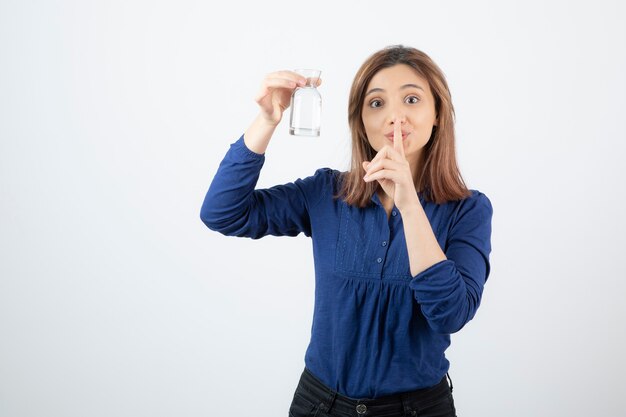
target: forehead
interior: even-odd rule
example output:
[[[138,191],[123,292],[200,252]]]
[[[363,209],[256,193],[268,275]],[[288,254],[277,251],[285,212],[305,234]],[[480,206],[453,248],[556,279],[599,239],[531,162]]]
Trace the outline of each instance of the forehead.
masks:
[[[384,68],[375,73],[366,88],[366,92],[373,88],[381,88],[388,91],[394,91],[399,89],[402,85],[411,83],[422,87],[427,93],[429,90],[429,86],[427,80],[419,75],[413,68],[405,64],[397,64],[390,67]]]

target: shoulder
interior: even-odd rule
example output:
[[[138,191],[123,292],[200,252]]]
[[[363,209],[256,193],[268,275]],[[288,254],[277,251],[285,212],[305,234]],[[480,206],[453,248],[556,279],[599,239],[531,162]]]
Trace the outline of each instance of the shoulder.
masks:
[[[294,182],[302,191],[311,205],[314,205],[323,199],[323,197],[332,193],[339,174],[340,172],[329,167],[323,167],[315,170],[314,174],[304,177],[299,178]]]
[[[474,207],[479,207],[483,209],[488,209],[492,210],[492,205],[490,199],[483,192],[474,189],[470,189],[471,195],[467,198],[461,201],[466,205]]]
[[[316,185],[325,186],[336,183],[340,176],[341,172],[335,169],[328,167],[323,167],[315,170],[313,174],[304,178],[298,178],[297,181],[311,185]]]
[[[489,198],[483,192],[474,189],[470,189],[470,196],[464,199],[454,202],[454,216],[453,223],[457,223],[467,218],[478,219],[485,221],[490,220],[493,214],[493,207]]]

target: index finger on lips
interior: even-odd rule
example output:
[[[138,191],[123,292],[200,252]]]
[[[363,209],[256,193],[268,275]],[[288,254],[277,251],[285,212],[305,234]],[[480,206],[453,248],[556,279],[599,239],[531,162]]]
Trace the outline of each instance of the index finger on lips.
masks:
[[[404,149],[402,135],[401,125],[400,120],[396,118],[394,125],[394,148],[400,155],[404,157]]]

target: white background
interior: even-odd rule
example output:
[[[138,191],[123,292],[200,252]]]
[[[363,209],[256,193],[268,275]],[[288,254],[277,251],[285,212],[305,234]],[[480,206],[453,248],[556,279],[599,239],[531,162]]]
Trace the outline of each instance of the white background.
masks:
[[[223,154],[251,123],[258,111],[254,98],[266,73],[309,66],[322,69],[322,135],[316,139],[289,136],[287,112],[269,145],[258,188],[307,177],[321,166],[347,170],[349,158],[348,92],[357,69],[372,52],[398,42],[426,51],[446,73],[457,114],[457,154],[468,187],[483,191],[494,204],[492,270],[477,316],[453,337],[448,354],[459,416],[624,416],[625,361],[624,180],[626,85],[626,14],[620,1],[325,2],[91,1],[50,1],[0,0],[0,417],[77,416],[286,416],[302,369],[312,320],[314,282],[311,243],[305,236],[256,240],[225,237],[206,228],[199,218],[201,203]]]

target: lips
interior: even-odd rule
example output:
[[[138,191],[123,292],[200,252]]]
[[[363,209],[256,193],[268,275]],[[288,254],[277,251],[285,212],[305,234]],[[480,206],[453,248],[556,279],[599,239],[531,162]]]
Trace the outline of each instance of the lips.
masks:
[[[390,134],[386,134],[385,137],[392,141],[394,140],[394,134],[392,133]],[[402,139],[404,140],[410,133],[411,132],[402,132]]]

